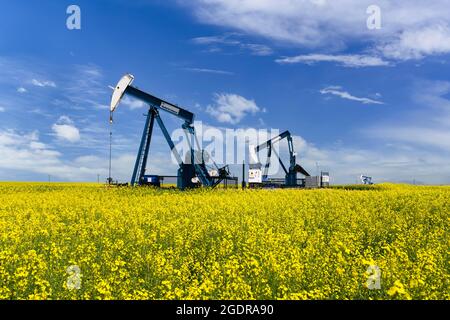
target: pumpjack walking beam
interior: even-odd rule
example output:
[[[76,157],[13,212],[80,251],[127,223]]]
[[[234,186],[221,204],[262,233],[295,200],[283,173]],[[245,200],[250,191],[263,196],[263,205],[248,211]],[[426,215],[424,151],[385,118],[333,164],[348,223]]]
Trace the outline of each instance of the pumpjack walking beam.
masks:
[[[285,173],[285,184],[288,186],[297,186],[297,173],[300,173],[306,176],[310,176],[310,174],[301,166],[296,163],[296,156],[294,150],[292,137],[290,131],[284,131],[284,132],[260,145],[255,148],[256,154],[262,150],[267,148],[267,162],[265,165],[263,175],[263,181],[268,179],[268,170],[269,170],[272,153],[273,152],[276,156],[282,168]],[[286,138],[288,142],[290,161],[289,169],[287,169],[275,149],[273,149],[273,145]]]

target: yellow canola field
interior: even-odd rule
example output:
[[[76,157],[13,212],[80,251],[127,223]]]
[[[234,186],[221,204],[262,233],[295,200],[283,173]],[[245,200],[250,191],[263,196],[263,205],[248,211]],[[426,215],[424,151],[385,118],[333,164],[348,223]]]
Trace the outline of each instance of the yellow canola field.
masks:
[[[449,237],[450,187],[418,187],[389,184],[351,189],[294,190],[197,190],[186,192],[145,188],[109,188],[93,184],[0,183],[0,299],[449,299]]]

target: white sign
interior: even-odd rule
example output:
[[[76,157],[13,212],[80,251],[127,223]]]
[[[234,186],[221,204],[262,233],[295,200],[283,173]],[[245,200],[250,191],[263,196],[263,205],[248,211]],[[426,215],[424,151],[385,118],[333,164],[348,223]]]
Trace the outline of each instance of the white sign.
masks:
[[[250,169],[249,172],[249,183],[262,183],[262,171],[259,169]]]
[[[211,177],[218,177],[219,175],[218,171],[216,170],[209,170],[208,173]]]
[[[162,102],[160,106],[162,108],[166,110],[175,114],[179,114],[179,108],[176,107],[168,103],[164,102]]]

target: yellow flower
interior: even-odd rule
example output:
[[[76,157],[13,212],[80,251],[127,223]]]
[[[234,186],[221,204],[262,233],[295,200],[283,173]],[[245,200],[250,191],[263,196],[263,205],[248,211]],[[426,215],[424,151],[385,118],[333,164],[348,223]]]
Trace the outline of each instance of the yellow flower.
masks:
[[[450,299],[447,286],[448,277],[446,265],[450,240],[448,234],[450,187],[421,187],[387,184],[367,187],[359,186],[318,190],[193,190],[184,192],[149,188],[110,188],[95,184],[0,183],[0,299],[378,299],[383,296],[392,299]],[[376,276],[369,266],[377,266],[380,287],[368,285]],[[67,273],[67,267],[75,265],[79,274]],[[79,283],[76,290],[69,290],[68,284]]]

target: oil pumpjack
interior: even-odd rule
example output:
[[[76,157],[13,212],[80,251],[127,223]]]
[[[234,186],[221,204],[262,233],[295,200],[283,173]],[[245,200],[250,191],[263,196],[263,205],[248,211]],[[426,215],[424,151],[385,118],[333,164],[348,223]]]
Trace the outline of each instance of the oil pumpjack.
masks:
[[[193,188],[201,186],[210,187],[214,187],[221,183],[225,179],[231,178],[228,167],[226,166],[220,168],[214,163],[214,170],[209,171],[206,164],[206,160],[207,156],[204,150],[200,150],[199,142],[195,134],[195,129],[193,125],[195,116],[192,112],[143,91],[132,85],[134,78],[130,73],[123,76],[115,87],[112,95],[110,107],[110,123],[113,123],[113,115],[124,95],[128,95],[141,101],[148,105],[149,107],[139,148],[130,182],[131,186],[151,184],[152,185],[159,185],[159,181],[158,176],[150,175],[146,175],[146,171],[155,120],[161,130],[168,145],[178,165],[177,180],[177,188],[183,190],[187,188]],[[160,110],[184,121],[182,128],[186,136],[189,146],[189,152],[186,153],[185,160],[183,161],[160,115]]]

